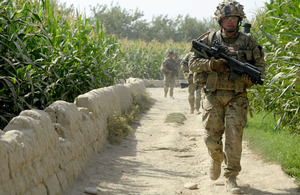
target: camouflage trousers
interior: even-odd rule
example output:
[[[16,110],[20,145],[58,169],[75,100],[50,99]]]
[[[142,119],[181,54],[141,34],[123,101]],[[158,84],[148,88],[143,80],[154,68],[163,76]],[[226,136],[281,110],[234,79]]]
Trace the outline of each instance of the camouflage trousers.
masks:
[[[168,93],[169,90],[169,93],[170,97],[173,97],[173,93],[175,85],[175,76],[167,75],[165,75],[164,78],[164,89],[165,97]],[[170,91],[169,89],[170,87]]]
[[[229,177],[238,175],[241,170],[240,159],[241,161],[242,145],[242,141],[243,129],[247,122],[247,111],[248,101],[246,92],[236,94],[232,91],[217,91],[216,92],[204,94],[203,107],[202,119],[206,134],[204,138],[206,145],[208,149],[208,152],[212,159],[221,162],[222,162],[224,158],[226,166],[224,175],[227,179]],[[223,134],[225,134],[225,143],[223,147],[222,138]]]
[[[201,89],[197,87],[195,83],[190,83],[192,84],[189,84],[188,88],[189,96],[188,94],[188,99],[190,106],[191,110],[194,110],[196,107],[196,110],[199,110],[200,106],[201,96]]]

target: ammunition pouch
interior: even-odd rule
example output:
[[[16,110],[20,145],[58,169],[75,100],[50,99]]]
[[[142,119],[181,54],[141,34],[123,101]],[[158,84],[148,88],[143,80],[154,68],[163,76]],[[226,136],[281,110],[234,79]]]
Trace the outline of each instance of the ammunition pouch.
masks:
[[[218,88],[216,88],[218,80],[218,73],[214,71],[212,72],[211,72],[208,74],[206,84],[205,91],[210,92],[208,91],[213,92]]]
[[[210,73],[209,73],[207,77],[206,77],[207,79],[205,83],[205,91],[208,92],[213,92],[217,90],[232,91],[237,92],[235,93],[243,92],[244,90],[244,85],[241,79],[242,78],[237,78],[233,81],[229,81],[228,79],[230,72],[227,72],[222,74],[218,74],[218,73],[214,71]]]
[[[193,84],[194,83],[193,78],[193,74],[189,74],[188,77],[188,82],[189,84]]]
[[[194,75],[193,82],[197,85],[195,86],[199,86],[201,87],[206,84],[207,78],[208,73],[204,72],[200,72],[202,73],[194,73]]]

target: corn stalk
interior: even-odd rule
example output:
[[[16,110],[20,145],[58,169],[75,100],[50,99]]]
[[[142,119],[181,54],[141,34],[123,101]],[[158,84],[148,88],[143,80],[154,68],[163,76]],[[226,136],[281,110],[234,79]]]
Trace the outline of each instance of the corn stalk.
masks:
[[[270,3],[266,3],[266,10],[258,14],[255,26],[256,30],[254,34],[257,39],[260,43],[266,49],[267,75],[269,79],[264,86],[257,88],[253,88],[250,94],[252,107],[256,107],[261,110],[261,109],[272,110],[280,116],[276,128],[280,126],[293,132],[300,133],[300,116],[299,112],[300,106],[299,100],[300,92],[299,84],[300,50],[299,44],[300,20],[300,9],[298,0],[271,0]]]
[[[92,26],[88,20],[70,8],[65,10],[54,1],[46,0],[34,0],[30,1],[26,0],[20,0],[18,1],[1,1],[0,6],[0,99],[0,119],[1,123],[0,128],[3,128],[8,121],[24,109],[33,108],[43,109],[56,100],[64,100],[69,102],[73,102],[75,97],[92,89],[111,85],[114,81],[120,77],[122,71],[118,63],[117,55],[119,51],[116,39],[106,35],[98,21],[96,26]]]

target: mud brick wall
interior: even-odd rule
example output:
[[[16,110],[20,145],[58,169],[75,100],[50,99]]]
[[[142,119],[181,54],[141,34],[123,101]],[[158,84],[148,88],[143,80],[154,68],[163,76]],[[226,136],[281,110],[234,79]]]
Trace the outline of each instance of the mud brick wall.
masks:
[[[77,177],[91,157],[101,149],[107,140],[107,117],[111,115],[116,111],[125,111],[133,102],[133,96],[140,98],[146,90],[142,80],[132,78],[127,80],[125,84],[119,84],[112,86],[93,90],[85,94],[79,95],[73,103],[62,101],[56,101],[44,110],[26,110],[20,113],[19,116],[13,118],[0,134],[0,194],[21,195],[62,194],[72,183]]]

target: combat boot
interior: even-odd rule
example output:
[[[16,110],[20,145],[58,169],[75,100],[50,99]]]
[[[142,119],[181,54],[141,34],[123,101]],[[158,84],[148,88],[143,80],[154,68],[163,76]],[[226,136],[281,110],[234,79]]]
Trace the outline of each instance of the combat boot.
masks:
[[[170,98],[174,99],[173,94],[173,88],[171,88],[169,93],[170,97]]]
[[[164,96],[166,99],[168,92],[168,88],[166,86],[164,89]]]
[[[221,164],[223,163],[215,160],[211,160],[210,172],[210,176],[211,180],[216,180],[220,177],[221,171]]]
[[[236,181],[236,177],[234,176],[227,178],[225,185],[227,190],[227,192],[231,193],[232,194],[241,194],[241,190],[238,186]]]
[[[194,108],[191,108],[190,110],[190,114],[193,114],[194,112]]]

